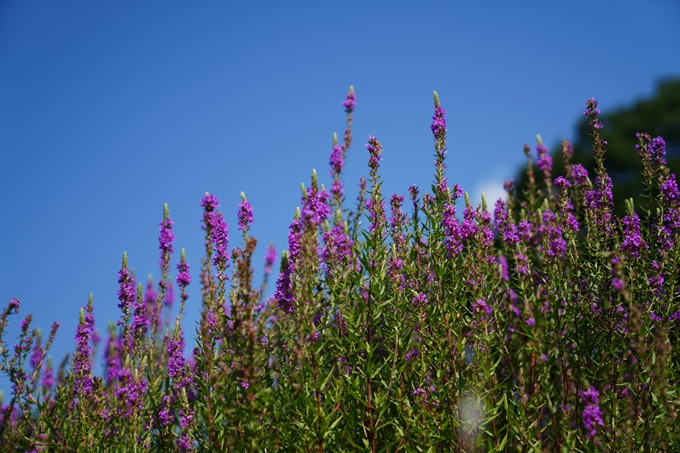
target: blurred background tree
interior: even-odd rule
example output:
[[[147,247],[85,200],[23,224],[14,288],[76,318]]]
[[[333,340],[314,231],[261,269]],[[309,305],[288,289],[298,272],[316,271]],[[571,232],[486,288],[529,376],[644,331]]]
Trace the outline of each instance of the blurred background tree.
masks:
[[[636,132],[647,132],[652,138],[660,136],[666,141],[667,160],[671,173],[680,174],[680,79],[667,79],[659,82],[655,93],[650,98],[639,100],[631,106],[627,106],[611,112],[604,112],[601,116],[601,120],[604,125],[602,132],[603,137],[607,142],[605,160],[605,166],[613,182],[613,194],[616,214],[625,215],[624,199],[634,198],[637,213],[643,191],[641,180],[641,162],[635,147],[637,143]],[[574,153],[571,162],[582,164],[588,171],[590,179],[594,182],[594,163],[589,125],[583,116],[578,122],[576,136],[572,142]],[[550,148],[553,161],[553,180],[564,173],[561,143],[556,143]],[[520,200],[524,200],[527,186],[526,166],[518,172],[516,179],[516,194]],[[539,187],[542,187],[543,176],[535,164],[535,152],[533,152],[534,172]]]

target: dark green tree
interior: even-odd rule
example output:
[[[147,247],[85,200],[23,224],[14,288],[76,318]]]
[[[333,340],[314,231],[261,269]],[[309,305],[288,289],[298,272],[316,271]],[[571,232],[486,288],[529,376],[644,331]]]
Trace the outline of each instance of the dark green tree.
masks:
[[[605,165],[613,183],[613,195],[616,213],[621,216],[625,214],[625,199],[634,198],[636,209],[641,206],[640,194],[644,193],[641,181],[641,162],[635,147],[637,143],[636,132],[646,132],[652,137],[660,136],[666,141],[667,161],[671,172],[677,175],[680,171],[680,79],[667,79],[659,82],[656,91],[652,97],[640,100],[629,106],[610,112],[603,112],[601,118],[604,125],[602,132],[603,137],[607,142],[605,158]],[[585,117],[578,121],[576,136],[572,143],[573,151],[572,164],[579,163],[587,169],[590,177],[594,183],[594,163],[589,126]],[[552,179],[564,174],[562,151],[562,144],[555,144],[551,149],[553,164]],[[524,200],[528,181],[525,167],[516,176],[516,193],[519,200]],[[534,173],[538,187],[543,187],[543,173],[534,167]],[[536,160],[534,152],[534,166]]]

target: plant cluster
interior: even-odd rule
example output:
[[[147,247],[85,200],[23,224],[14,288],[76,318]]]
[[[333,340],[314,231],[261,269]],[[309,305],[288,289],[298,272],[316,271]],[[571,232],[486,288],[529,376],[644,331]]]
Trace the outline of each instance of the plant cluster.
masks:
[[[271,245],[266,254],[263,284],[254,286],[251,260],[258,241],[248,233],[254,213],[244,194],[237,210],[242,244],[230,250],[227,226],[216,195],[206,194],[202,201],[206,251],[199,272],[201,318],[195,332],[196,347],[187,355],[181,322],[192,281],[183,249],[173,284],[170,269],[174,239],[167,204],[160,227],[160,278],[157,286],[137,282],[124,256],[118,277],[120,318],[104,342],[104,376],[93,376],[92,360],[101,341],[95,331],[92,297],[81,311],[73,357],[63,362],[55,376],[47,352],[58,328],[55,323],[45,343],[27,315],[13,351],[1,340],[1,369],[13,383],[11,398],[0,406],[0,451],[84,452],[121,451],[307,451],[311,452],[362,451],[680,451],[680,440],[680,355],[676,347],[680,334],[680,191],[665,163],[664,140],[642,133],[637,136],[645,186],[641,217],[629,200],[625,217],[615,215],[596,100],[588,99],[585,114],[590,123],[596,167],[593,175],[570,161],[572,148],[565,140],[562,151],[566,177],[552,178],[552,159],[540,139],[535,151],[542,182],[537,184],[529,146],[525,146],[529,187],[525,197],[517,198],[511,180],[506,183],[507,199],[474,206],[458,185],[449,186],[446,176],[446,115],[435,92],[433,123],[435,178],[427,194],[414,185],[408,189],[410,208],[401,195],[382,196],[380,170],[382,146],[374,136],[367,140],[369,179],[361,178],[355,209],[345,209],[342,170],[352,139],[351,128],[356,99],[352,88],[343,103],[348,121],[342,143],[334,136],[330,159],[331,190],[327,192],[314,171],[289,228],[288,249],[282,253],[274,296],[264,300],[265,287],[277,254]],[[12,299],[0,318],[0,341],[10,316],[19,312],[19,300]],[[173,320],[170,307],[173,291],[179,291],[180,311]]]

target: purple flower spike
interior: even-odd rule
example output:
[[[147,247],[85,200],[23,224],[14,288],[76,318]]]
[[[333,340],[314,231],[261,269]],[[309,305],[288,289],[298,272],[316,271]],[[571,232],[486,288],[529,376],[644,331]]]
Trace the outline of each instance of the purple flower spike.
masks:
[[[660,191],[663,197],[664,201],[669,202],[678,201],[680,198],[680,192],[676,181],[675,174],[670,174],[669,178],[662,183],[660,187]]]
[[[456,209],[454,204],[448,203],[444,206],[443,218],[442,222],[444,229],[444,233],[446,237],[446,243],[448,258],[451,258],[455,255],[459,255],[462,251],[463,246],[462,245],[461,228],[456,216]]]
[[[433,121],[431,125],[431,129],[436,140],[444,134],[446,133],[446,129],[445,110],[441,106],[437,105],[435,109],[433,117],[432,116]]]
[[[647,244],[645,244],[641,235],[640,224],[640,220],[637,213],[633,212],[632,216],[624,216],[621,220],[624,226],[623,237],[625,237],[621,246],[622,251],[626,252],[630,258],[639,258],[640,254],[640,247],[648,248]]]
[[[548,153],[548,148],[544,146],[540,137],[541,136],[537,136],[539,143],[536,148],[538,156],[537,165],[542,172],[548,177],[549,177],[552,171],[552,164],[553,164],[551,156]]]
[[[185,366],[184,352],[185,346],[181,327],[179,327],[176,332],[174,339],[169,342],[167,349],[169,354],[168,363],[168,375],[174,382],[176,387],[181,383],[176,380],[182,377]]]
[[[106,372],[106,381],[110,383],[116,379],[122,368],[122,359],[121,357],[122,353],[121,349],[122,343],[119,339],[115,338],[113,334],[109,332],[109,335],[106,346],[104,350],[104,361]]]
[[[598,103],[594,98],[589,98],[586,102],[587,107],[582,116],[587,116],[591,118],[589,124],[594,128],[592,129],[598,130],[603,128],[602,124],[597,117],[601,112],[597,107]]]
[[[201,202],[201,206],[204,208],[205,212],[213,212],[218,206],[219,208],[219,202],[216,196],[208,193],[207,192]]]
[[[168,205],[164,204],[164,216],[163,220],[160,224],[159,248],[161,252],[160,265],[162,269],[166,269],[170,255],[173,251],[172,245],[175,240],[174,234],[172,230],[172,226],[174,223],[169,217]]]
[[[156,315],[157,311],[155,303],[155,299],[149,299],[148,288],[151,284],[150,280],[147,287],[147,295],[146,297],[135,302],[134,311],[134,316],[131,328],[133,337],[138,340],[145,336],[152,319],[156,319]],[[140,292],[141,290],[141,283],[140,285]]]
[[[365,145],[370,154],[369,165],[372,171],[377,171],[381,158],[380,154],[382,150],[382,148],[380,144],[374,136],[369,136],[368,144]]]
[[[301,214],[301,218],[304,223],[308,222],[315,226],[321,225],[331,213],[328,203],[329,197],[328,193],[324,190],[318,190],[317,186],[307,188],[306,192],[307,196]]]
[[[270,243],[268,247],[267,248],[265,256],[265,273],[268,274],[270,273],[277,256],[276,249],[273,244]]]
[[[330,275],[333,269],[341,269],[346,260],[352,256],[351,249],[353,242],[351,238],[346,233],[344,224],[336,223],[332,229],[323,234],[323,240],[325,245],[322,254],[322,258],[327,267],[327,271]]]
[[[119,302],[118,306],[122,311],[125,318],[129,315],[130,309],[136,298],[134,283],[134,279],[128,269],[126,252],[124,253],[122,267],[118,274],[118,282],[120,286],[118,292],[118,296]],[[119,325],[123,322],[119,321]]]
[[[92,333],[94,329],[94,320],[92,300],[91,294],[87,305],[80,313],[80,321],[76,330],[76,334],[75,338],[77,346],[72,365],[72,371],[75,376],[74,385],[74,396],[81,399],[87,399],[90,395],[92,391],[91,366],[91,349],[89,344]]]
[[[341,173],[344,166],[343,151],[342,146],[337,144],[332,147],[329,163],[330,165],[330,176],[338,175]]]
[[[176,280],[179,287],[183,294],[186,288],[191,282],[191,277],[189,271],[189,265],[187,261],[186,263],[185,257],[184,250],[182,250],[182,257],[181,262],[177,265],[178,273]]]
[[[215,254],[213,258],[213,264],[219,268],[223,268],[226,269],[229,257],[228,254],[228,243],[229,239],[228,234],[228,228],[223,216],[219,211],[208,211],[209,205],[205,205],[204,220],[205,224],[211,228],[212,232],[212,237],[215,249]]]
[[[573,180],[575,185],[586,186],[588,181],[588,173],[587,169],[580,164],[574,164],[571,169],[571,176]]]
[[[555,180],[555,184],[562,192],[566,192],[566,191],[570,186],[571,188],[571,183],[566,179],[564,177],[560,176]]]
[[[652,139],[649,148],[649,153],[651,157],[658,166],[666,165],[666,159],[665,161],[666,151],[666,146],[665,142],[662,137],[657,137]]]
[[[300,242],[302,234],[303,225],[299,217],[299,209],[289,227],[289,250],[282,253],[281,267],[279,276],[276,285],[276,291],[274,295],[274,299],[282,310],[288,313],[292,313],[295,309],[294,307],[295,299],[293,284],[291,277],[295,270],[295,266],[300,254]]]
[[[8,308],[8,314],[14,313],[18,313],[19,311],[20,302],[17,298],[12,298],[9,303]]]
[[[32,354],[30,358],[30,362],[32,371],[35,371],[41,363],[42,361],[44,349],[42,347],[38,338],[35,343]]]
[[[583,419],[584,427],[587,431],[586,436],[587,439],[592,439],[596,434],[597,425],[604,426],[601,409],[598,404],[599,402],[599,392],[592,386],[587,390],[581,392],[581,398],[583,402],[586,405],[583,412]]]
[[[244,193],[242,191],[241,194],[242,201],[239,205],[238,214],[238,226],[241,231],[248,231],[249,225],[253,223],[254,219],[251,204],[247,200]]]
[[[352,86],[351,85],[348,94],[346,95],[346,99],[342,104],[347,114],[351,114],[355,108],[356,106],[356,97]]]
[[[344,191],[342,180],[338,179],[337,179],[332,183],[331,190],[331,194],[333,195],[334,199],[339,199],[343,197]]]

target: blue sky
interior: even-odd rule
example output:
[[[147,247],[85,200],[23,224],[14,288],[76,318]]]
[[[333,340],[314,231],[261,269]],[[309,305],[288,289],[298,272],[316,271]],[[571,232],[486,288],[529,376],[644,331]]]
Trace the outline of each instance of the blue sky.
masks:
[[[329,188],[328,160],[333,132],[344,132],[344,114],[341,104],[350,84],[357,94],[353,144],[344,170],[348,201],[354,198],[359,175],[367,175],[366,137],[374,135],[383,143],[383,194],[404,193],[414,183],[427,190],[433,174],[432,91],[437,90],[448,116],[448,181],[460,184],[477,203],[483,191],[495,199],[503,183],[524,163],[523,143],[534,145],[538,133],[549,146],[571,136],[587,97],[596,96],[604,113],[652,94],[659,78],[680,76],[680,3],[660,1],[482,2],[154,2],[7,1],[0,3],[0,213],[0,302],[4,306],[13,296],[21,300],[21,316],[12,318],[6,338],[13,345],[20,319],[30,312],[45,334],[54,320],[62,323],[52,353],[56,364],[72,348],[79,310],[94,293],[96,327],[103,336],[108,322],[117,320],[117,275],[124,250],[138,278],[158,277],[158,225],[166,202],[175,223],[176,251],[185,247],[193,278],[184,326],[190,336],[200,308],[198,273],[202,254],[201,199],[206,190],[219,196],[230,229],[231,245],[240,245],[235,212],[243,190],[254,207],[255,222],[250,233],[260,240],[255,260],[258,283],[265,246],[272,240],[279,252],[287,247],[287,228],[300,201],[300,182],[308,183],[313,168]],[[0,387],[7,396],[8,382],[0,377]]]

